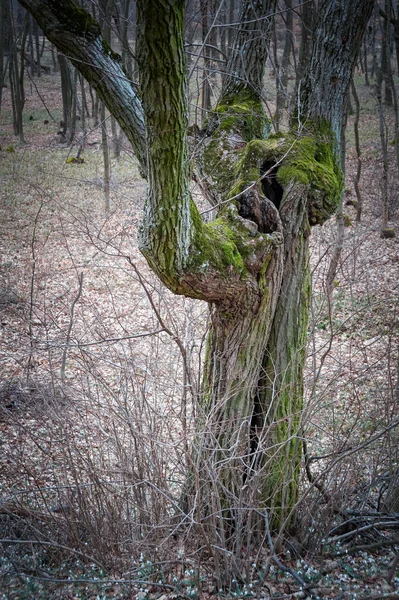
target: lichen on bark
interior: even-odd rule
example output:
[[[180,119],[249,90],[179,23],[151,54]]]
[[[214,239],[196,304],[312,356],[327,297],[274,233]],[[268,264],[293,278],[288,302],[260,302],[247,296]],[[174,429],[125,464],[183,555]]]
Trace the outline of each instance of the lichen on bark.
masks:
[[[308,192],[308,213],[310,225],[322,224],[333,215],[339,203],[344,184],[342,172],[336,147],[336,139],[331,127],[325,120],[319,119],[307,124],[306,132],[290,134],[287,138],[284,150],[286,154],[278,171],[278,180],[284,188],[290,182],[295,182],[307,186]]]
[[[58,0],[50,0],[49,5],[54,4],[56,8],[58,23],[53,25],[63,33],[68,31],[76,35],[80,35],[90,39],[97,39],[101,34],[101,29],[98,23],[87,11],[80,7],[70,0],[63,0],[63,2],[59,2]],[[44,4],[43,9],[48,12],[47,8]]]

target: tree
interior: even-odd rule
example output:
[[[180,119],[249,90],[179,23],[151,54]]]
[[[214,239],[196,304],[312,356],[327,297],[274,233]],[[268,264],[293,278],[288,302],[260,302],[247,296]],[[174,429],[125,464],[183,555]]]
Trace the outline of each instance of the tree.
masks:
[[[300,81],[289,133],[273,135],[261,101],[262,81],[276,0],[259,0],[242,4],[241,21],[229,58],[219,101],[201,131],[194,166],[189,164],[187,87],[183,42],[183,0],[163,0],[156,3],[138,0],[137,55],[140,72],[140,100],[121,66],[121,60],[102,39],[98,23],[70,0],[55,3],[50,0],[21,0],[54,45],[68,56],[96,90],[126,134],[148,179],[148,193],[140,235],[140,248],[152,269],[171,291],[210,303],[210,323],[203,377],[201,435],[195,437],[191,472],[186,490],[188,509],[202,527],[212,523],[211,550],[224,544],[230,548],[229,560],[239,559],[245,530],[247,546],[263,534],[265,521],[280,529],[290,518],[298,496],[298,477],[301,452],[301,413],[303,401],[303,376],[310,288],[308,246],[311,227],[324,222],[335,212],[343,187],[340,152],[347,92],[363,35],[374,0],[324,0],[315,30],[312,55]],[[216,220],[204,223],[190,195],[191,172],[201,182],[202,190],[218,214]]]
[[[7,24],[10,48],[9,65],[9,74],[13,115],[13,122],[14,134],[18,136],[21,144],[25,144],[23,126],[23,110],[25,103],[24,74],[25,64],[25,52],[27,39],[29,28],[29,15],[22,11],[18,11],[18,14],[14,14],[9,3],[7,12],[8,14]]]
[[[285,0],[285,7],[286,11],[285,18],[285,36],[284,45],[281,63],[281,70],[277,68],[278,65],[276,60],[277,92],[276,104],[275,123],[278,130],[279,124],[281,112],[285,105],[287,105],[288,95],[287,87],[289,76],[289,70],[291,53],[295,55],[293,39],[293,25],[294,23],[293,16],[292,0]]]

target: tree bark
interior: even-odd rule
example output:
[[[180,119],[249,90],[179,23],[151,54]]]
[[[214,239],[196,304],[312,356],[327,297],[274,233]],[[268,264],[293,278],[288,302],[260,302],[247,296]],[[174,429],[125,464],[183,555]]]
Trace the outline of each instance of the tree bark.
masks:
[[[209,36],[208,9],[208,0],[200,0],[201,16],[201,24],[203,48],[202,51],[203,56],[202,95],[201,103],[202,115],[202,122],[204,121],[211,107],[211,89],[209,77],[211,69],[210,50],[207,46],[206,42]]]
[[[359,131],[360,109],[360,103],[355,84],[353,80],[352,81],[351,88],[355,106],[354,130],[355,140],[355,145],[357,161],[357,167],[354,179],[354,185],[356,196],[357,205],[356,206],[356,222],[360,223],[362,215],[363,201],[360,189],[360,180],[362,168],[361,148],[360,143]]]
[[[104,102],[101,102],[100,110],[101,130],[102,147],[104,168],[104,188],[105,211],[107,215],[110,210],[110,190],[111,168],[109,152],[109,148],[108,139],[106,117],[105,106]]]
[[[381,203],[382,211],[381,234],[383,236],[388,227],[388,212],[389,190],[389,171],[388,148],[387,130],[384,116],[382,96],[382,88],[383,76],[382,65],[377,73],[375,89],[376,89],[376,94],[377,108],[379,120],[379,126],[382,161],[381,188]]]
[[[23,125],[23,111],[25,103],[24,75],[25,61],[25,51],[29,28],[29,15],[25,13],[21,15],[22,23],[20,31],[18,31],[19,24],[16,23],[16,15],[12,15],[11,4],[9,6],[10,11],[8,16],[8,20],[10,33],[10,58],[9,73],[11,92],[13,115],[13,122],[14,134],[19,137],[20,144],[25,144]],[[18,41],[20,45],[19,53],[21,59],[18,60]]]
[[[278,131],[280,119],[282,109],[288,105],[288,95],[287,88],[289,73],[290,56],[293,50],[293,19],[292,0],[285,0],[285,7],[286,11],[285,22],[286,26],[284,46],[281,67],[281,72],[277,82],[277,93],[275,118],[276,128]]]
[[[234,92],[249,88],[260,95],[262,88],[262,82],[273,20],[273,14],[275,10],[276,2],[270,2],[266,0],[254,0],[250,2],[246,2],[240,16],[240,25],[237,30],[232,48],[230,52],[223,83],[222,98],[226,98]]]
[[[304,2],[301,7],[301,40],[299,52],[299,57],[297,73],[297,88],[305,72],[311,57],[312,49],[312,38],[316,12],[313,0],[309,0],[309,2]]]

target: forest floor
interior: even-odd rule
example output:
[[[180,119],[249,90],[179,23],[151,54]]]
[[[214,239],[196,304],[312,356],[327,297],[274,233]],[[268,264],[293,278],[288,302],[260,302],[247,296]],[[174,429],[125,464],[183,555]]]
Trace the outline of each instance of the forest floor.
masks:
[[[174,296],[155,279],[137,248],[136,238],[146,189],[134,157],[125,144],[119,160],[112,158],[111,208],[105,212],[100,127],[91,127],[81,165],[67,160],[77,155],[77,146],[65,147],[57,133],[61,114],[57,78],[45,74],[32,85],[28,86],[24,115],[25,144],[18,143],[13,133],[9,90],[5,88],[0,123],[0,599],[44,598],[130,598],[158,600],[185,598],[388,598],[399,598],[399,566],[388,584],[387,580],[399,543],[392,543],[390,527],[371,527],[355,536],[336,529],[341,523],[332,507],[343,507],[350,514],[379,514],[386,491],[387,472],[399,462],[398,437],[398,345],[399,185],[394,146],[390,143],[390,225],[396,229],[397,238],[380,238],[382,165],[378,123],[372,90],[360,82],[362,171],[360,187],[363,201],[362,221],[357,224],[353,182],[357,166],[351,115],[348,121],[345,206],[345,239],[335,279],[333,306],[328,305],[324,285],[336,238],[336,219],[312,231],[312,261],[313,290],[306,383],[307,400],[303,423],[313,470],[322,477],[330,502],[310,492],[305,476],[300,502],[307,542],[303,549],[288,541],[279,559],[305,583],[305,590],[288,570],[275,567],[267,550],[251,549],[251,566],[243,584],[218,591],[212,576],[212,566],[196,548],[190,532],[181,538],[169,532],[171,500],[184,476],[188,460],[187,444],[195,415],[183,364],[182,347],[188,364],[190,389],[198,389],[208,310],[202,303]],[[393,112],[386,110],[387,133],[393,138]]]

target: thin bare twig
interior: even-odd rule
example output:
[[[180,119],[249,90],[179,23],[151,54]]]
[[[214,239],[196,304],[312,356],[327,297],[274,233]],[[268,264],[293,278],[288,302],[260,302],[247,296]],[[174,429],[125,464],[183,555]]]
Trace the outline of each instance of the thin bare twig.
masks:
[[[70,312],[70,316],[68,328],[66,336],[66,342],[63,354],[62,359],[60,374],[61,383],[64,384],[65,380],[65,373],[67,357],[69,347],[70,343],[71,334],[74,321],[74,315],[75,307],[81,296],[83,287],[83,271],[78,276],[78,282],[79,284],[78,291],[71,305]]]
[[[34,545],[33,544],[53,547],[65,550],[92,562],[96,564],[101,569],[105,570],[105,566],[99,561],[93,557],[87,554],[73,548],[60,544],[53,542],[38,540],[30,540],[12,539],[4,538],[0,540],[0,544]]]
[[[179,588],[170,584],[140,579],[136,580],[114,579],[105,579],[101,580],[97,579],[73,579],[68,577],[67,579],[59,578],[33,576],[29,574],[29,579],[34,579],[38,581],[42,581],[55,583],[76,584],[108,585],[113,584],[135,586],[151,586],[168,589],[178,593],[179,598],[184,598],[188,600],[192,600],[191,597],[181,592]],[[22,576],[26,576],[23,572],[15,574]]]
[[[283,564],[277,556],[274,547],[273,541],[271,537],[269,524],[268,513],[267,509],[264,509],[263,516],[265,521],[265,525],[266,533],[273,561],[279,569],[290,574],[305,591],[309,594],[311,598],[316,598],[317,596],[312,590],[294,569]]]
[[[333,556],[339,557],[344,556],[351,554],[354,554],[360,551],[367,551],[377,549],[379,548],[399,545],[399,538],[395,538],[397,539],[383,540],[370,544],[366,544],[354,546],[345,550],[345,551],[337,553],[333,553]]]

